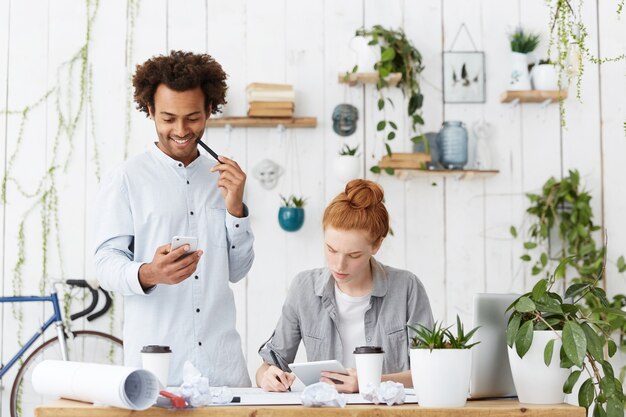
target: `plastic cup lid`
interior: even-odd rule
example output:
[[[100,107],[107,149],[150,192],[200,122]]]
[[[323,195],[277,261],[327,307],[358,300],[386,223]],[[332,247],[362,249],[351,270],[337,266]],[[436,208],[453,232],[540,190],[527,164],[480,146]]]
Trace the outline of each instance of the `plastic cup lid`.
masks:
[[[361,347],[356,347],[353,353],[354,354],[375,354],[384,353],[382,347],[378,346],[359,346]]]
[[[141,353],[171,353],[171,350],[169,346],[151,345],[147,345],[142,348]]]

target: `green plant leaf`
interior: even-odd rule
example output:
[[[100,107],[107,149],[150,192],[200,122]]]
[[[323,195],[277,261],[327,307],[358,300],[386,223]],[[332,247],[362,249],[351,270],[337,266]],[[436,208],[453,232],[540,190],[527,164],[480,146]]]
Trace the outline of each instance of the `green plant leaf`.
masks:
[[[570,260],[570,258],[566,258],[561,261],[555,270],[554,275],[555,279],[563,278],[565,277],[565,273],[567,266],[567,264]]]
[[[512,347],[516,337],[518,331],[520,326],[521,319],[520,315],[515,314],[512,315],[507,327],[506,336],[506,340],[508,347]]]
[[[595,395],[594,389],[593,382],[592,378],[587,378],[581,386],[578,396],[578,401],[579,405],[583,407],[588,411],[588,409],[592,403]]]
[[[529,297],[525,296],[521,297],[520,297],[515,305],[515,310],[522,313],[525,313],[533,311],[537,308],[535,304]]]
[[[582,372],[581,370],[576,370],[571,373],[564,384],[563,388],[563,392],[567,394],[571,394],[574,386],[578,380]]]
[[[541,253],[540,258],[541,265],[544,267],[547,265],[548,259],[547,254],[544,252],[545,253]]]
[[[520,259],[527,262],[531,261],[531,259],[530,255],[526,254],[525,254],[521,256],[520,255]]]
[[[552,359],[555,340],[556,339],[551,339],[546,345],[544,349],[544,362],[547,367],[549,367]]]
[[[376,174],[380,174],[381,173],[381,169],[380,167],[376,165],[377,166],[372,166],[370,169],[371,172]]]
[[[610,398],[608,398],[606,408],[607,413],[606,414],[607,417],[624,417],[624,406],[623,401],[613,397]],[[600,406],[595,406],[598,408]]]
[[[568,358],[577,366],[582,367],[583,362],[586,350],[587,350],[587,339],[585,334],[581,327],[578,323],[572,321],[568,321],[564,324],[562,335],[563,343],[563,347]]]
[[[533,325],[532,321],[527,321],[520,327],[517,333],[515,341],[515,346],[517,354],[521,359],[527,353],[532,343],[533,337]]]
[[[513,226],[511,226],[510,229],[510,234],[511,234],[513,238],[517,238],[518,234],[516,228]]]
[[[379,98],[377,103],[378,107],[378,110],[382,110],[384,108],[385,102],[383,98]]]
[[[392,140],[396,137],[396,133],[392,131],[388,133],[387,140]]]
[[[383,50],[381,54],[381,61],[384,62],[390,61],[394,59],[396,55],[396,50],[392,47],[388,47]]]
[[[615,354],[617,350],[617,346],[615,342],[611,339],[609,339],[608,342],[608,351],[609,357],[613,357]]]
[[[377,127],[377,131],[381,131],[385,129],[386,125],[386,121],[383,120],[383,121],[378,122]]]
[[[392,155],[392,151],[390,145],[386,143],[385,144],[386,152],[388,156],[391,156]]]
[[[561,305],[558,301],[551,297],[546,293],[544,293],[535,304],[536,304],[536,309],[542,312],[552,313],[563,314],[563,310]]]
[[[395,171],[395,169],[390,167],[386,167],[388,168],[384,168],[385,172],[389,175],[394,175]]]
[[[600,336],[586,323],[581,323],[580,325],[585,335],[587,342],[587,349],[596,360],[600,361],[604,359],[604,354],[603,349],[604,343],[604,339]]]
[[[617,261],[617,264],[618,270],[621,274],[622,273],[625,271],[626,271],[626,262],[624,258],[624,256],[620,256]]]
[[[392,129],[397,130],[397,126],[395,122],[391,121],[388,122]]]
[[[524,248],[528,250],[529,250],[533,249],[537,247],[537,244],[533,242],[525,242],[524,244]]]
[[[572,298],[576,297],[583,292],[589,288],[589,284],[583,283],[575,283],[568,287],[565,293],[565,298]]]
[[[532,295],[534,300],[539,300],[542,298],[546,291],[548,286],[548,281],[545,279],[540,279],[534,286],[532,290]]]
[[[610,377],[608,378],[614,379],[614,372],[612,366],[608,361],[604,360],[598,360],[598,361],[601,365],[605,376]]]

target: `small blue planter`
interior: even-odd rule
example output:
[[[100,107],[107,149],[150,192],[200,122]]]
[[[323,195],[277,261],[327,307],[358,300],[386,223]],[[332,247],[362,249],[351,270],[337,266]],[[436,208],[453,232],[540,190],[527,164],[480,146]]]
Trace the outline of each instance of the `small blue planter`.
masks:
[[[302,227],[305,217],[305,213],[303,208],[285,207],[280,207],[278,214],[278,219],[280,227],[284,230],[290,232],[294,232],[298,230]]]

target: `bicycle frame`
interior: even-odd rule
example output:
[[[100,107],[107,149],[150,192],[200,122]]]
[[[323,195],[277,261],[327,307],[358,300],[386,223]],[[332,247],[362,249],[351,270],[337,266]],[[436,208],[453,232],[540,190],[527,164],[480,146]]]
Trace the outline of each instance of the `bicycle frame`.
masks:
[[[54,323],[57,330],[57,336],[62,348],[62,359],[68,361],[67,346],[64,332],[65,328],[63,323],[61,311],[56,291],[53,290],[49,296],[22,296],[0,297],[0,303],[44,302],[51,302],[53,306],[54,311],[52,315],[40,328],[4,366],[0,370],[0,380],[8,371],[22,356],[35,342],[38,338],[43,336],[44,332]]]

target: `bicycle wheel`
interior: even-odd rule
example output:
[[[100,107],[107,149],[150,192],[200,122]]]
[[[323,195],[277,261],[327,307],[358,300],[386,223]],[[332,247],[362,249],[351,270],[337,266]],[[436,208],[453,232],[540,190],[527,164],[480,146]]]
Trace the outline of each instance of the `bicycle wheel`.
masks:
[[[32,373],[36,365],[46,359],[62,360],[61,348],[58,338],[53,338],[45,342],[32,352],[20,367],[12,387],[10,399],[10,407],[11,417],[33,417],[35,407],[55,398],[48,398],[37,393],[32,387]],[[73,338],[66,338],[69,360],[74,361],[121,365],[123,364],[123,349],[121,340],[111,335],[95,331],[73,331]]]

